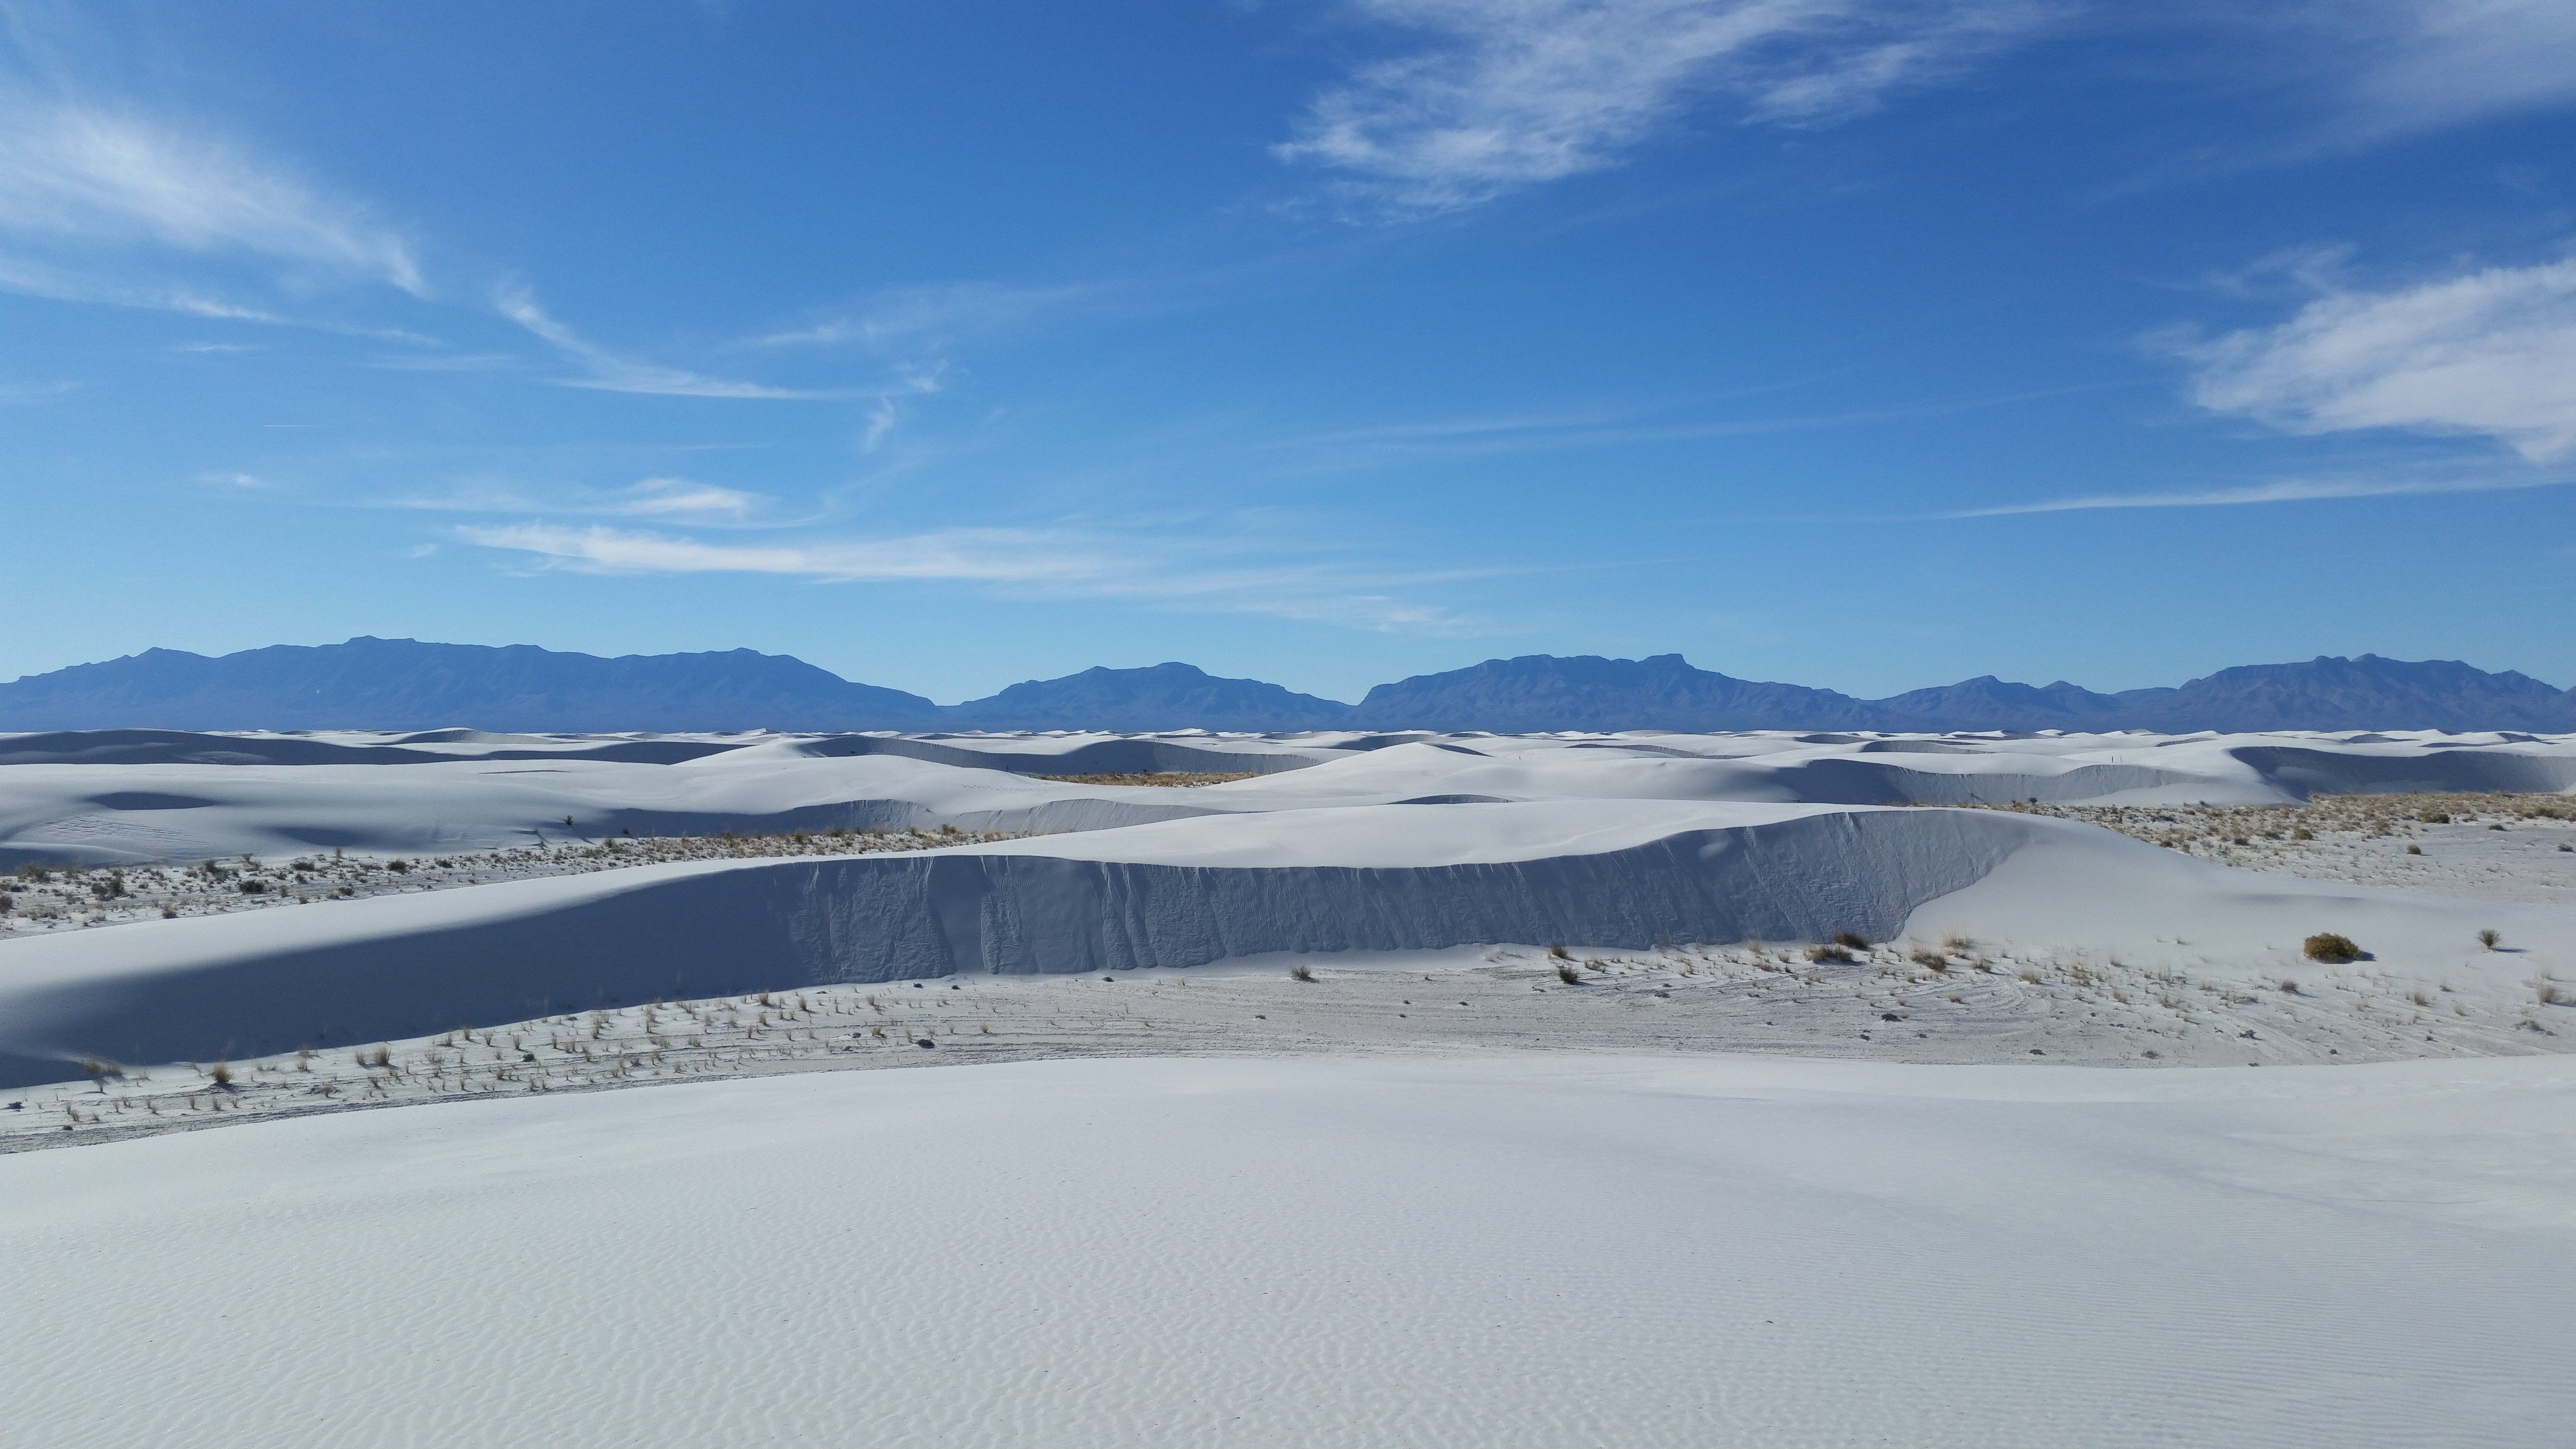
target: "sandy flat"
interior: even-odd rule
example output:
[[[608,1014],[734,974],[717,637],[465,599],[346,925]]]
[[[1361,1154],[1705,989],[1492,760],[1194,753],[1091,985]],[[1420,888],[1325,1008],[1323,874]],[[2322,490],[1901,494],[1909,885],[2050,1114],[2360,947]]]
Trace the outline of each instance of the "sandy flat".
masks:
[[[0,1339],[0,1443],[35,1446],[195,1442],[327,1445],[1022,1443],[1039,1444],[2546,1445],[2575,1417],[2576,1064],[2560,1058],[2225,1072],[1903,1067],[1701,1057],[1086,1061],[777,1079],[335,1116],[0,1159],[0,1266],[16,1325]]]

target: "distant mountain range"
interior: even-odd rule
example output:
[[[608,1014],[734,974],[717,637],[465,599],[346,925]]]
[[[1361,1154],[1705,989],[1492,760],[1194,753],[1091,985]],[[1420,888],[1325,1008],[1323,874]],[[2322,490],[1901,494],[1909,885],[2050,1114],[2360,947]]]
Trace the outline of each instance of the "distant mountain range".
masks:
[[[509,732],[1099,729],[1556,731],[1789,729],[1826,731],[2403,729],[2576,731],[2576,694],[2514,672],[2489,673],[2455,661],[2400,662],[2372,655],[2232,668],[2177,686],[2100,694],[2063,681],[2037,687],[1985,677],[1871,701],[1792,684],[1748,681],[1692,667],[1678,653],[1637,660],[1530,655],[1377,686],[1356,706],[1174,663],[1024,682],[987,698],[948,707],[903,691],[852,682],[795,659],[749,651],[607,658],[521,646],[497,648],[360,637],[329,647],[279,646],[214,657],[164,649],[0,683],[0,732],[130,727],[226,730],[473,728]]]

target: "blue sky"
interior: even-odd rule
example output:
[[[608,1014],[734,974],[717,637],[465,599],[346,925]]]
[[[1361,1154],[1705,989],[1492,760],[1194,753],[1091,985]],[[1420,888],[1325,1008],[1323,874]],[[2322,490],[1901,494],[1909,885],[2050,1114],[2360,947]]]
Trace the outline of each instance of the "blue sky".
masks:
[[[1876,695],[1980,674],[2133,688],[2239,663],[2369,651],[2576,678],[2576,9],[2558,0],[2119,5],[2103,0],[1317,0],[1313,3],[0,4],[0,678],[162,645],[209,652],[373,634],[625,653],[749,646],[952,701],[1030,677],[1178,659],[1350,699],[1374,682],[1514,653],[1684,653],[1701,666]]]

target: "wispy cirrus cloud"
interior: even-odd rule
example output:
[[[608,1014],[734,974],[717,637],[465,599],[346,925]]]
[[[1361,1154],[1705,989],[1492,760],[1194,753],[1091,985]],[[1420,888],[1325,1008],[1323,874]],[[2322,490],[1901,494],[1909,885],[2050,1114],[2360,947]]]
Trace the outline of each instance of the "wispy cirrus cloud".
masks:
[[[443,512],[593,516],[662,520],[695,524],[751,522],[775,503],[769,495],[673,476],[655,476],[617,489],[561,488],[539,492],[487,482],[470,482],[443,492],[402,496],[383,506]]]
[[[2347,36],[2348,54],[2344,120],[2353,141],[2434,129],[2576,102],[2576,6],[2557,0],[2340,0],[2306,8],[2314,24]]]
[[[1936,81],[2049,21],[2062,7],[2037,0],[1355,0],[1357,15],[1426,37],[1420,50],[1367,65],[1313,100],[1276,157],[1330,168],[1359,196],[1403,213],[1471,207],[1516,189],[1604,168],[1695,100],[1723,95],[1741,120],[1787,125],[1821,125],[1870,110],[1901,89]]]
[[[1122,289],[1109,283],[1083,283],[1029,286],[973,281],[891,288],[854,306],[822,315],[803,325],[749,339],[745,346],[762,347],[949,343],[964,335],[988,333],[1019,326],[1045,316],[1104,304]]]
[[[244,254],[335,277],[379,282],[418,296],[427,290],[410,242],[358,205],[306,182],[280,163],[198,133],[163,124],[132,112],[78,105],[21,103],[0,108],[0,229],[24,238],[79,247],[148,247],[177,252]]]
[[[1116,598],[1262,614],[1385,630],[1458,632],[1466,625],[1445,610],[1408,599],[1398,592],[1404,585],[1457,574],[1385,574],[1334,561],[1209,565],[1207,559],[1247,553],[1245,541],[1075,529],[955,528],[884,537],[765,542],[711,541],[665,531],[540,523],[460,526],[455,537],[482,547],[518,555],[532,569],[613,575],[756,574],[830,583],[962,583],[1042,596]]]
[[[2375,429],[2496,439],[2535,463],[2576,456],[2576,259],[2525,267],[2494,267],[2380,291],[2349,289],[2331,284],[2287,320],[2179,348],[2196,369],[2191,396],[2205,409],[2248,416],[2289,432],[2309,434]]]
[[[545,342],[582,368],[584,375],[554,379],[560,385],[605,391],[651,395],[733,399],[807,400],[850,396],[846,393],[783,388],[715,377],[631,359],[596,345],[550,315],[524,287],[505,287],[494,294],[494,307],[503,316]]]
[[[2418,495],[2479,493],[2562,486],[2576,481],[2568,476],[2511,475],[2465,478],[2295,479],[2221,488],[2140,493],[2085,495],[1963,510],[1937,515],[1947,519],[1967,519],[2099,510],[2223,507]]]

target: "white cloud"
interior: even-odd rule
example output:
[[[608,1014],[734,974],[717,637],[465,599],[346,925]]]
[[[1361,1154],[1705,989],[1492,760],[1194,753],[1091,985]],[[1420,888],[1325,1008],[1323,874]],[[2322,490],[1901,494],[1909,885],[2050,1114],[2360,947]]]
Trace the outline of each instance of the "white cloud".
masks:
[[[1111,535],[1075,530],[989,528],[945,529],[895,537],[768,543],[710,542],[676,534],[610,527],[531,524],[459,527],[457,538],[484,547],[523,555],[538,569],[609,575],[759,574],[824,582],[952,582],[984,585],[1049,596],[1124,598],[1264,614],[1386,630],[1455,631],[1460,625],[1444,611],[1385,591],[1408,580],[1378,576],[1323,563],[1210,568],[1203,560],[1239,546],[1226,539]]]
[[[759,495],[740,490],[673,477],[657,477],[639,481],[607,504],[606,511],[635,517],[673,517],[708,516],[745,517],[766,501]]]
[[[860,441],[860,452],[873,453],[900,422],[905,398],[934,394],[940,391],[944,367],[932,367],[911,372],[898,387],[879,393],[870,406],[867,425]]]
[[[2500,491],[2563,485],[2573,480],[2563,477],[2519,475],[2445,479],[2410,479],[2288,480],[2226,488],[2149,493],[2090,495],[1958,511],[1938,516],[1954,520],[2077,511],[2232,506],[2342,499]]]
[[[580,572],[670,574],[721,572],[772,574],[836,582],[946,580],[1024,583],[1094,581],[1119,572],[1111,559],[1077,539],[1052,533],[997,529],[957,529],[875,540],[764,544],[714,543],[678,536],[602,526],[574,527],[540,523],[462,528],[459,535],[482,546],[531,554],[548,566]]]
[[[2360,53],[2350,95],[2358,127],[2372,134],[2423,130],[2576,101],[2576,7],[2565,0],[2376,0],[2358,5],[2346,0],[2320,10],[2325,23],[2354,32]]]
[[[202,136],[187,135],[128,114],[71,106],[0,109],[0,229],[81,244],[145,244],[192,252],[241,252],[383,282],[418,296],[425,286],[407,241],[354,205],[311,188],[281,167]]]
[[[945,342],[961,334],[988,332],[1016,325],[1047,313],[1101,303],[1114,289],[1100,284],[1019,287],[983,282],[962,282],[891,289],[852,313],[824,318],[809,325],[752,339],[747,345],[762,347],[915,341]]]
[[[1745,119],[1786,124],[1820,124],[1864,112],[1901,87],[1930,82],[2050,17],[2056,8],[2033,0],[1357,0],[1357,10],[1372,19],[1432,36],[1430,47],[1370,65],[1314,100],[1291,141],[1273,149],[1282,160],[1316,162],[1357,176],[1378,201],[1409,210],[1438,210],[1478,204],[1513,189],[1605,167],[1698,94],[1730,95]]]
[[[685,523],[720,524],[748,522],[774,502],[768,495],[672,476],[656,476],[616,489],[576,488],[546,491],[542,496],[507,484],[484,480],[470,481],[442,494],[406,496],[391,500],[384,506],[429,511],[499,514],[542,514],[660,519]]]
[[[2242,330],[2185,350],[2199,369],[2192,394],[2211,410],[2251,416],[2284,430],[2308,434],[2383,428],[2496,438],[2537,463],[2576,455],[2576,260],[2522,268],[2495,268],[2391,291],[2332,290],[2277,327]]]
[[[600,348],[550,316],[525,289],[506,288],[495,294],[494,305],[501,315],[527,330],[585,368],[587,376],[558,379],[561,385],[633,394],[739,399],[809,399],[835,397],[843,394],[779,388],[760,384],[722,379],[629,359]]]

